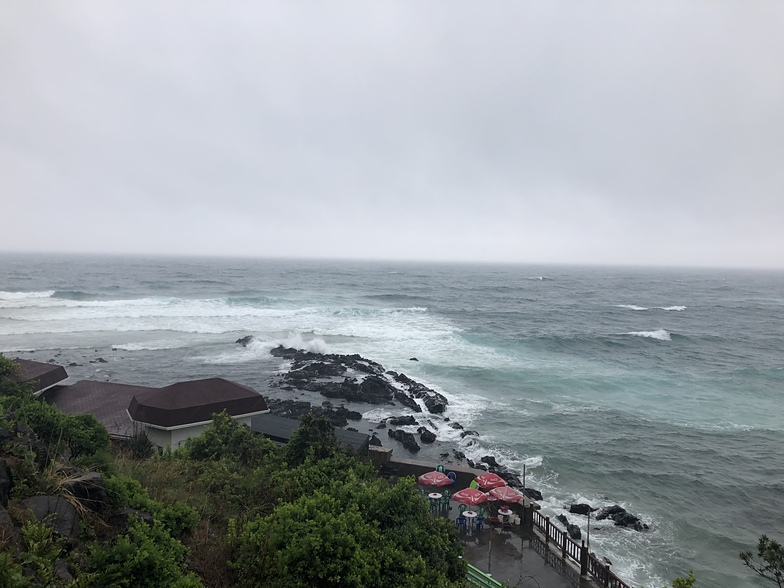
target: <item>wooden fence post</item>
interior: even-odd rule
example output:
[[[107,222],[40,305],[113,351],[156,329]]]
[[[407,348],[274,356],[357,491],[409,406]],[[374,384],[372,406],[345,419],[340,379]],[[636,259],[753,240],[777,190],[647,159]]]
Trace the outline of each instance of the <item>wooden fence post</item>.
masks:
[[[584,577],[588,575],[588,550],[585,544],[584,539],[582,542],[580,554],[580,575]]]
[[[562,530],[562,558],[565,562],[567,559],[567,541],[568,535],[566,530]]]
[[[545,530],[545,539],[546,539],[545,543],[549,545],[550,535],[550,520],[549,516],[544,520],[546,521]]]

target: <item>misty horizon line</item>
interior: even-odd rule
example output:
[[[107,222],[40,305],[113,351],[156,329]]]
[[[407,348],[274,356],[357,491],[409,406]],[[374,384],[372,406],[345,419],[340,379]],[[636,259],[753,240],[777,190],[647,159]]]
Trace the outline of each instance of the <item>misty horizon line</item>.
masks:
[[[712,270],[766,272],[776,273],[784,272],[784,266],[747,266],[708,264],[704,265],[690,264],[608,262],[526,261],[454,259],[426,259],[379,257],[375,258],[355,257],[332,257],[264,255],[170,253],[130,252],[42,251],[16,251],[0,250],[0,257],[52,257],[89,259],[94,258],[104,259],[113,258],[118,260],[147,259],[194,261],[256,261],[318,263],[322,264],[337,263],[341,264],[350,263],[374,265],[379,264],[391,264],[425,266],[430,265],[506,267],[557,268],[577,268],[655,270],[688,270],[701,271]]]

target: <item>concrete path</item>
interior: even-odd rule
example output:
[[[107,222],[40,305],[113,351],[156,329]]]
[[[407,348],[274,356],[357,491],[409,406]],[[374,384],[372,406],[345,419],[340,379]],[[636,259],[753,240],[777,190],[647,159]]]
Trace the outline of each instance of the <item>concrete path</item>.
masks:
[[[533,531],[523,529],[519,526],[503,529],[490,526],[472,534],[460,532],[460,537],[464,547],[464,557],[468,562],[484,572],[492,575],[496,580],[507,583],[510,587],[529,588],[588,588],[593,584],[580,578],[579,573],[563,561],[545,545]]]

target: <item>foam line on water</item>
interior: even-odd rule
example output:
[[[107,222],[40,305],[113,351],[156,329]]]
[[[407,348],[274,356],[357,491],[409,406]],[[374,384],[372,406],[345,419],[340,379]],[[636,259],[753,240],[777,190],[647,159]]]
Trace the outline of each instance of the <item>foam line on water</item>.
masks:
[[[664,329],[660,329],[652,331],[638,331],[626,333],[628,335],[654,339],[664,341],[671,341],[671,337],[669,333]]]

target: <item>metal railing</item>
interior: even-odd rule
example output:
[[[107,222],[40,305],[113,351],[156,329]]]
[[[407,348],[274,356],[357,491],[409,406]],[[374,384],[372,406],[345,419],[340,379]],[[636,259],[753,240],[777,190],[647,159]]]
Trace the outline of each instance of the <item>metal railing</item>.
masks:
[[[579,544],[570,538],[565,530],[560,529],[550,521],[550,518],[543,515],[536,510],[532,510],[532,524],[544,534],[546,544],[553,544],[560,552],[562,558],[566,561],[573,560],[580,568],[580,576],[592,575],[604,588],[633,588],[622,580],[610,569],[610,565],[601,561],[594,555],[589,553],[584,541]]]
[[[466,578],[469,585],[484,588],[499,588],[503,586],[503,584],[493,578],[472,565],[468,563],[468,568]]]

